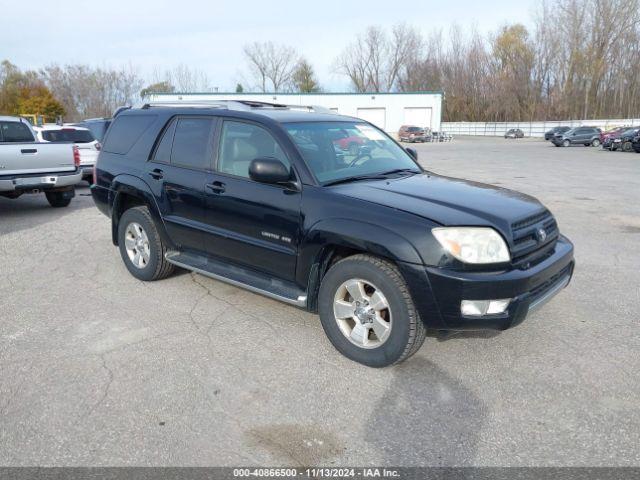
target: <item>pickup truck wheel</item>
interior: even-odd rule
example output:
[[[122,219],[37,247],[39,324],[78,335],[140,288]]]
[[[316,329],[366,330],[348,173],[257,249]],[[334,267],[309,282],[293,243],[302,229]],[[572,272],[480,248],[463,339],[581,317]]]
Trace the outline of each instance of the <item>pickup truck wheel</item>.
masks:
[[[320,318],[325,332],[335,348],[348,358],[371,367],[383,367],[401,362],[407,359],[419,349],[426,337],[426,329],[416,310],[405,282],[396,266],[385,260],[368,255],[360,254],[342,260],[333,265],[322,280],[318,301]]]
[[[66,198],[62,192],[45,192],[46,198],[51,207],[58,208],[66,207],[71,203],[71,198],[67,197]]]
[[[118,227],[118,243],[121,256],[129,272],[135,277],[144,281],[152,281],[165,278],[173,272],[174,266],[165,260],[165,255],[167,248],[163,243],[147,207],[135,207],[128,210],[122,215]]]

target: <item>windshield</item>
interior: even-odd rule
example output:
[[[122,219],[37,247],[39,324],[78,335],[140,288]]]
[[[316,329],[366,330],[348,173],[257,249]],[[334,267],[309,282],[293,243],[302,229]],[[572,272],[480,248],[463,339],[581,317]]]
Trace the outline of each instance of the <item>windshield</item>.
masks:
[[[59,130],[43,130],[42,135],[43,139],[50,142],[64,142],[85,143],[89,143],[95,140],[91,132],[87,130],[69,129],[63,129]]]
[[[384,133],[368,124],[357,122],[306,122],[284,124],[285,128],[299,149],[306,163],[318,181],[324,184],[354,177],[376,175],[398,170],[409,170],[419,173],[421,170],[407,153]]]

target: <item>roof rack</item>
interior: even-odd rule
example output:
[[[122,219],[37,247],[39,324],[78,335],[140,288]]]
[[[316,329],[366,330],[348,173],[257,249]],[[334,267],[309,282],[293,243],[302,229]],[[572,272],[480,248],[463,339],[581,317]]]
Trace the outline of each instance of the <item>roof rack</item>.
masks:
[[[144,109],[173,107],[192,108],[217,108],[231,110],[247,111],[264,109],[279,110],[300,110],[309,112],[324,113],[331,113],[330,109],[320,106],[308,105],[296,105],[272,103],[250,100],[204,100],[193,102],[173,101],[165,102],[161,101],[144,103],[140,108]]]

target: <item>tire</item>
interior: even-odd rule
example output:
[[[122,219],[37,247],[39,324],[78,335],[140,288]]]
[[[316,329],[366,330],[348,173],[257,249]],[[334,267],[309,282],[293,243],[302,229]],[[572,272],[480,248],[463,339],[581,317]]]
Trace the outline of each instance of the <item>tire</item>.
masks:
[[[630,152],[632,149],[632,143],[628,141],[626,142],[624,142],[622,146],[622,150],[625,152]]]
[[[402,362],[418,351],[426,338],[426,328],[416,310],[406,284],[399,271],[393,263],[370,255],[358,254],[341,260],[332,266],[322,280],[318,301],[320,318],[326,335],[337,350],[349,359],[368,366],[378,368]],[[360,309],[363,317],[370,315],[369,319],[379,327],[381,323],[387,325],[388,331],[379,336],[373,323],[364,323],[356,317],[355,299],[344,285],[350,282],[360,282],[365,285],[363,289],[365,302],[377,298],[378,303],[389,307],[380,311],[370,309],[369,305]],[[335,309],[341,304],[347,316],[339,320]],[[359,339],[365,336],[355,334],[362,331],[367,332],[366,347]],[[386,319],[388,322],[378,322],[370,318]],[[350,317],[350,308],[354,308],[354,317]],[[348,339],[349,329],[352,335]]]
[[[164,258],[168,248],[163,242],[147,207],[141,206],[126,210],[119,221],[118,230],[118,241],[120,253],[126,267],[133,276],[144,281],[153,281],[165,278],[173,273],[175,267]],[[129,252],[130,240],[139,241],[132,249],[134,254],[132,259]],[[136,251],[142,258],[137,267],[134,262]],[[137,227],[141,228],[144,235],[136,236],[134,232],[139,233]]]
[[[571,144],[570,140],[567,139],[562,142],[562,146],[565,147],[569,147]]]
[[[601,144],[599,139],[595,139],[591,142],[591,146],[595,147],[599,147],[600,145]]]
[[[45,192],[46,198],[51,207],[56,208],[63,208],[68,206],[71,202],[71,198],[65,198],[63,192]]]

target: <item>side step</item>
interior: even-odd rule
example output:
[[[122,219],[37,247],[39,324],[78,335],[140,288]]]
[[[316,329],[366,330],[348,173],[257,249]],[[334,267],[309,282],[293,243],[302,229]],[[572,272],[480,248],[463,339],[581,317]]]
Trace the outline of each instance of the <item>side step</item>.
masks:
[[[292,283],[276,279],[266,274],[235,265],[228,264],[217,260],[188,252],[179,252],[174,251],[166,253],[165,257],[167,261],[177,266],[230,284],[298,307],[306,307],[307,301],[307,293]]]

